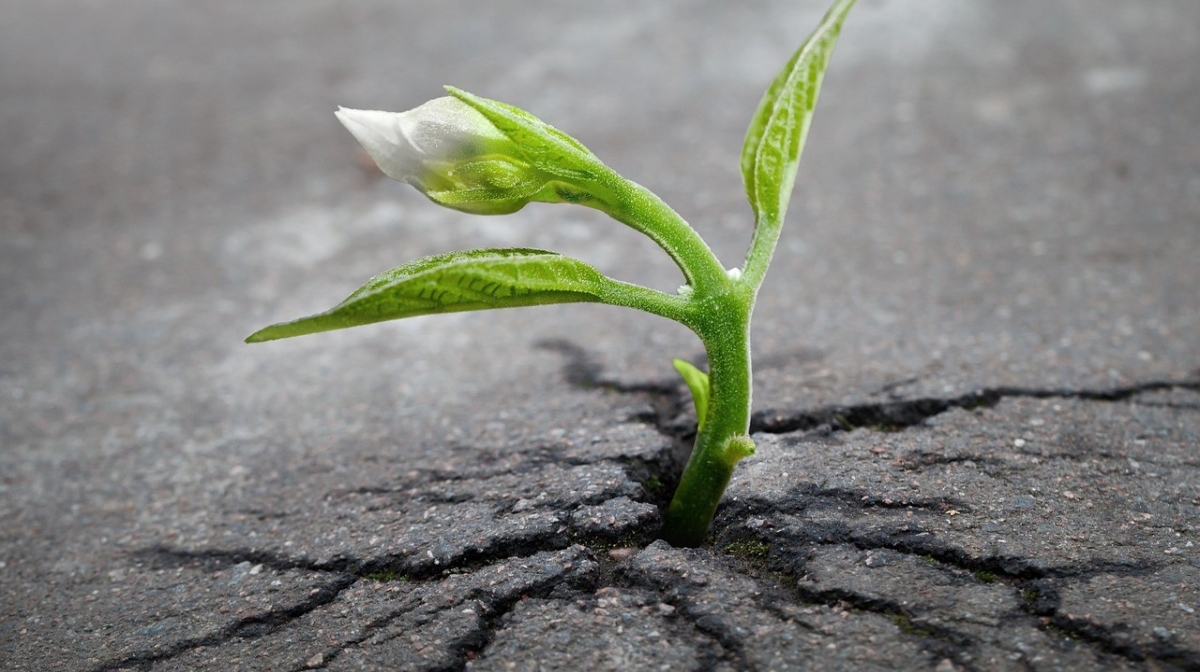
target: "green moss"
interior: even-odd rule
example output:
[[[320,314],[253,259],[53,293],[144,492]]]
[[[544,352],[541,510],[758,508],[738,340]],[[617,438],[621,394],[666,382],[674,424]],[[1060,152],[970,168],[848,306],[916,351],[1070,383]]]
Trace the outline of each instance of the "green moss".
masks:
[[[911,618],[905,614],[899,613],[889,615],[888,618],[897,626],[899,630],[905,634],[922,637],[929,637],[933,635],[930,631],[920,627],[913,622]]]
[[[1040,596],[1040,592],[1035,589],[1031,588],[1026,588],[1022,590],[1021,595],[1022,599],[1028,602],[1033,602],[1037,601]]]
[[[749,575],[759,579],[775,582],[781,586],[793,589],[798,585],[798,578],[792,574],[782,571],[771,561],[771,544],[756,538],[746,538],[729,541],[723,543],[710,534],[707,545],[717,547],[725,554],[735,559],[745,566],[745,570]]]
[[[989,584],[993,583],[997,581],[997,577],[994,573],[983,570],[979,570],[974,573],[974,577],[981,582]]]
[[[364,574],[362,578],[380,582],[408,582],[412,579],[407,574],[398,569],[392,568],[385,568]]]
[[[769,558],[771,548],[770,545],[758,539],[743,539],[726,544],[723,548],[724,552],[733,556],[745,562],[756,565],[760,565]]]
[[[571,543],[584,546],[600,557],[607,557],[607,552],[613,549],[630,548],[640,550],[644,548],[654,540],[654,530],[650,528],[629,531],[616,537],[597,534],[571,534]]]

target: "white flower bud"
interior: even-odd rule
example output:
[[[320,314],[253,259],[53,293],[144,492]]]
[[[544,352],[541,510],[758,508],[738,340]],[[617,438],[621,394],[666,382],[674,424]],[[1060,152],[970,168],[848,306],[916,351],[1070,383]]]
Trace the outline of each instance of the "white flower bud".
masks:
[[[524,160],[518,147],[481,113],[458,99],[443,96],[403,113],[359,110],[340,108],[335,115],[355,137],[385,174],[396,180],[409,183],[434,201],[448,207],[478,214],[501,214],[516,211],[532,200],[547,183],[548,179]]]

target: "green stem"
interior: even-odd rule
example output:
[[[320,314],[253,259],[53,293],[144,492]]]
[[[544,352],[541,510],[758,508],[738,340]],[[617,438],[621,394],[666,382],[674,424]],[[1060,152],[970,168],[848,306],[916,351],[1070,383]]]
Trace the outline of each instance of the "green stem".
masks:
[[[695,289],[708,290],[721,286],[725,280],[725,270],[707,244],[685,220],[655,194],[641,185],[626,179],[610,171],[603,183],[616,197],[615,202],[596,201],[587,204],[604,212],[613,218],[648,236],[666,252],[682,271],[688,284]]]
[[[749,330],[750,315],[754,300],[753,287],[741,281],[727,281],[728,292],[710,298],[698,313],[697,323],[689,325],[703,340],[709,359],[710,396],[703,430],[699,431],[693,450],[667,512],[662,532],[662,537],[674,546],[697,546],[703,543],[719,502],[738,461],[754,451],[747,435],[749,429],[752,387]]]
[[[664,539],[676,546],[697,546],[703,543],[721,497],[739,460],[753,453],[753,445],[748,436],[752,388],[749,332],[750,318],[762,273],[752,283],[737,274],[730,275],[692,227],[652,192],[613,173],[603,180],[605,189],[614,197],[587,203],[650,237],[664,249],[681,269],[692,291],[686,296],[675,297],[614,281],[605,285],[604,302],[634,307],[677,320],[692,329],[704,343],[709,361],[709,397],[703,425],[669,508],[662,532]]]
[[[756,224],[751,243],[743,265],[743,278],[752,286],[756,288],[761,286],[771,261],[781,232],[782,222],[773,218],[760,218]]]

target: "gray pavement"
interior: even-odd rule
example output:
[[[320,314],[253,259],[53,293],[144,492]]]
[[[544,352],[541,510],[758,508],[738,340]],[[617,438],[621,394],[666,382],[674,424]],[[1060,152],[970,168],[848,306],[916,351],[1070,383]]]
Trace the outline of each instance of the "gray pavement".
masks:
[[[698,341],[683,328],[646,315],[599,306],[564,306],[424,318],[252,347],[240,340],[261,325],[326,309],[373,274],[425,254],[482,246],[536,246],[580,256],[613,276],[672,291],[681,279],[657,248],[592,211],[537,205],[509,217],[481,219],[439,209],[408,188],[381,179],[331,114],[337,105],[402,110],[437,96],[445,83],[522,106],[579,138],[614,168],[663,195],[734,265],[748,242],[749,221],[737,167],[742,132],[764,86],[825,9],[820,2],[493,3],[440,2],[0,0],[0,633],[0,670],[200,670],[1200,670],[1200,74],[1200,5],[1191,1],[863,0],[848,20],[818,111],[787,228],[755,314],[757,455],[739,468],[705,547],[676,550],[653,538],[695,420],[669,358],[703,359]]]

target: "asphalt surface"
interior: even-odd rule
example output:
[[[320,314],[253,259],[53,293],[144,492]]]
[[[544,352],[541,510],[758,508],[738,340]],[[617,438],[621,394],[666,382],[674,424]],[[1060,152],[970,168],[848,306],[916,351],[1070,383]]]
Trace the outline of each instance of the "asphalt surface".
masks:
[[[653,189],[691,221],[731,267],[749,243],[749,216],[737,167],[742,134],[763,88],[826,9],[817,2],[444,2],[0,0],[0,646],[0,670],[126,670],[1200,670],[1200,74],[1200,3],[1103,0],[863,0],[850,16],[827,79],[784,235],[755,314],[757,455],[739,467],[705,547],[677,550],[654,538],[695,418],[669,358],[703,359],[699,341],[682,327],[631,311],[585,305],[429,317],[249,347],[241,339],[262,325],[327,309],[373,274],[423,255],[472,247],[529,245],[577,255],[615,277],[673,291],[681,277],[653,244],[588,210],[538,204],[506,218],[476,218],[437,208],[407,187],[382,179],[331,114],[336,106],[404,110],[439,95],[443,83],[516,104],[574,135],[619,172]]]

